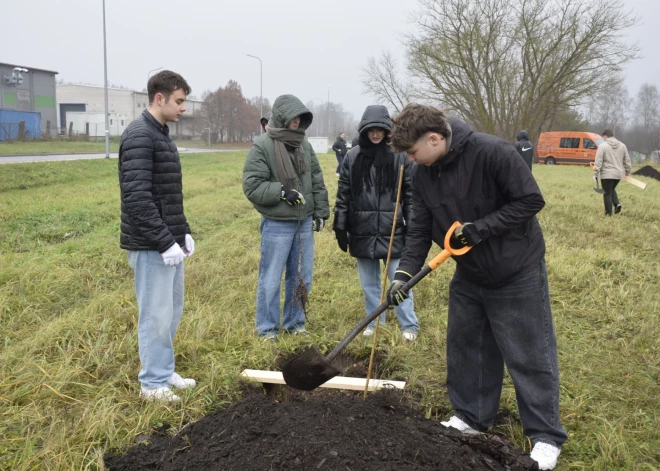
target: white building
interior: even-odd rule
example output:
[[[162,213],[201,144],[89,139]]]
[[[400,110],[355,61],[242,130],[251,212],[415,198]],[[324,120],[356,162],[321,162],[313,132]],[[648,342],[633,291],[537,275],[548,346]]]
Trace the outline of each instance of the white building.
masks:
[[[73,132],[78,135],[85,134],[91,137],[105,137],[105,113],[67,111],[66,118]],[[109,113],[109,128],[111,136],[120,136],[126,128],[129,122],[128,118],[125,114]]]
[[[57,119],[61,132],[67,132],[71,121],[66,115],[71,112],[86,112],[91,116],[99,113],[104,114],[104,90],[103,86],[77,85],[57,85]],[[108,112],[111,117],[115,114],[120,121],[124,117],[130,122],[140,115],[147,107],[149,102],[147,93],[124,89],[108,88]],[[195,124],[194,115],[201,111],[202,100],[186,100],[187,111],[177,123],[168,123],[172,137],[198,137],[202,131],[201,126]],[[111,135],[115,135],[116,126],[111,126]]]

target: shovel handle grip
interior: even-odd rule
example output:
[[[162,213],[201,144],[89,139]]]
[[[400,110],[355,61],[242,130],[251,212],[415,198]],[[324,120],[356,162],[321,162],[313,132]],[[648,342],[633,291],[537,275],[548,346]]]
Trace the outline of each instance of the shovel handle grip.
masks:
[[[407,292],[421,280],[434,270],[451,256],[459,256],[464,254],[469,251],[472,247],[468,246],[458,249],[453,249],[450,245],[450,239],[456,229],[462,224],[456,221],[448,231],[445,237],[445,248],[404,285],[401,290]],[[360,321],[347,335],[326,357],[326,361],[330,362],[371,322],[386,310],[391,305],[386,299],[371,313]]]

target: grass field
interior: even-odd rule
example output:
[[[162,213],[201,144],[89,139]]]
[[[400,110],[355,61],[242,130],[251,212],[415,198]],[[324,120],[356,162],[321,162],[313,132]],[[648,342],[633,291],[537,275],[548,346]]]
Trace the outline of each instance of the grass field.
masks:
[[[0,470],[61,470],[102,469],[103,453],[129,448],[137,436],[166,421],[176,428],[239,399],[239,374],[244,368],[271,369],[279,356],[310,340],[326,350],[343,337],[364,313],[355,260],[338,250],[330,227],[316,235],[314,286],[311,293],[310,338],[287,337],[274,346],[258,340],[253,333],[256,282],[259,257],[259,217],[241,192],[241,174],[245,152],[182,156],[186,212],[196,240],[196,252],[186,265],[186,307],[176,343],[177,370],[198,380],[199,387],[185,394],[182,406],[149,405],[138,400],[137,311],[131,271],[118,245],[119,201],[116,161],[97,160],[4,166],[0,176],[0,433]],[[557,470],[660,470],[660,263],[660,182],[642,178],[649,185],[644,192],[623,182],[618,188],[624,211],[613,219],[603,219],[602,197],[593,192],[590,168],[535,166],[534,171],[548,204],[539,217],[545,232],[552,303],[558,339],[561,380],[561,417],[570,437],[563,450]],[[380,340],[390,376],[408,378],[410,396],[427,417],[446,419],[450,407],[444,386],[447,289],[454,262],[447,262],[416,288],[415,300],[422,333],[416,343],[403,343],[395,322],[388,321]],[[514,391],[508,379],[502,395],[503,424],[497,429],[525,450],[530,448],[519,427]],[[335,157],[322,154],[321,161],[332,202],[336,190]],[[353,354],[367,357],[369,345],[361,336],[348,348]]]
[[[69,142],[61,141],[16,141],[8,142],[0,141],[0,158],[4,155],[26,155],[49,154],[105,153],[105,141],[96,142],[74,141]],[[205,148],[209,146],[201,140],[181,140],[176,142],[179,147],[190,148]],[[213,148],[232,149],[248,149],[251,143],[217,143],[212,145]],[[110,152],[117,152],[119,148],[119,141],[116,139],[110,142]]]

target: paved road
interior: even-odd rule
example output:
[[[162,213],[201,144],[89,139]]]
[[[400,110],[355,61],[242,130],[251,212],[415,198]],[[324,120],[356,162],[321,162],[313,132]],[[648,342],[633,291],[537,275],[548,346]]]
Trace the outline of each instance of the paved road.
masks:
[[[86,159],[98,159],[105,158],[105,153],[97,153],[93,154],[75,154],[41,155],[24,155],[6,156],[0,155],[0,164],[36,162],[55,161],[77,160]],[[220,149],[198,148],[185,148],[182,147],[178,149],[180,154],[197,153],[222,152],[232,152],[238,150],[232,149]],[[117,158],[119,154],[115,153],[110,153],[110,158]]]

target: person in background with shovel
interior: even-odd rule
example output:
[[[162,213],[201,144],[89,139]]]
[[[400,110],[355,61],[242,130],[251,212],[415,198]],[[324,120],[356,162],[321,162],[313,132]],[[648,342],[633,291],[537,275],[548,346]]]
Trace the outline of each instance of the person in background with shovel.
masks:
[[[287,332],[296,334],[305,332],[306,308],[307,297],[311,289],[314,253],[313,230],[321,231],[329,217],[328,195],[319,163],[311,145],[305,138],[305,132],[312,123],[313,115],[294,95],[281,95],[274,103],[266,133],[256,139],[245,161],[243,175],[243,192],[262,216],[261,227],[261,246],[256,308],[256,327],[258,335],[269,340],[275,340],[280,328],[280,288],[282,275],[286,267],[283,319],[283,329]]]
[[[615,138],[612,130],[606,128],[601,135],[606,140],[598,146],[594,166],[594,174],[593,178],[597,183],[600,175],[603,191],[605,210],[605,216],[612,216],[613,208],[615,213],[620,213],[622,208],[616,190],[617,185],[624,176],[630,176],[631,170],[631,160],[626,146]]]
[[[524,433],[531,439],[533,446],[531,456],[542,470],[554,469],[567,435],[559,421],[559,379],[556,341],[550,306],[543,234],[536,216],[545,203],[539,188],[528,167],[513,145],[497,137],[475,132],[460,119],[448,119],[442,111],[428,106],[409,103],[393,121],[391,143],[394,151],[404,151],[418,164],[413,181],[413,216],[400,263],[387,295],[388,302],[398,305],[408,296],[400,287],[421,269],[433,242],[444,247],[443,237],[455,220],[463,223],[453,233],[457,246],[471,246],[472,250],[460,257],[455,257],[456,271],[449,287],[447,346],[447,389],[455,415],[442,424],[468,434],[484,431],[493,425],[498,409],[506,363],[514,384]]]
[[[402,251],[407,227],[412,217],[412,205],[411,172],[413,165],[404,154],[393,154],[387,142],[391,128],[391,120],[386,106],[367,106],[359,125],[359,145],[352,148],[344,160],[340,170],[333,227],[340,249],[356,258],[360,282],[364,294],[367,314],[371,313],[379,306],[381,297],[381,263],[386,263],[397,197],[397,187],[399,168],[404,165],[404,181],[401,193],[401,201],[390,262],[389,271],[386,275],[392,281]],[[410,292],[410,298],[395,308],[404,339],[415,340],[419,329]],[[362,333],[367,336],[374,335],[375,319]],[[385,323],[385,313],[380,320]]]

